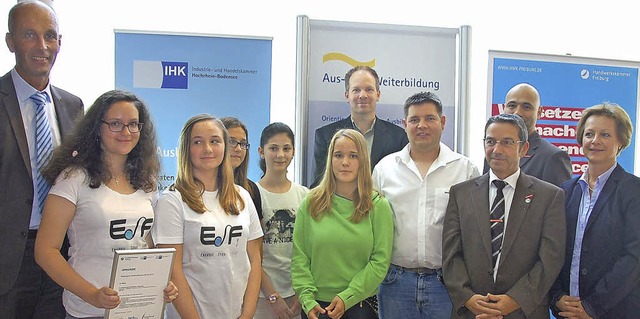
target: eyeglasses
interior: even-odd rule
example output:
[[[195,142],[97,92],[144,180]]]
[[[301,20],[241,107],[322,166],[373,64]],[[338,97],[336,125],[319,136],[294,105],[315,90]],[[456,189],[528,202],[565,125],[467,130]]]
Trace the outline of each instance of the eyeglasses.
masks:
[[[231,148],[236,148],[234,147],[240,146],[240,148],[246,150],[250,148],[250,144],[247,142],[240,142],[234,139],[230,139],[228,142],[228,146]]]
[[[495,144],[500,144],[505,147],[512,148],[516,146],[518,144],[523,142],[524,141],[507,139],[503,140],[498,140],[491,138],[485,138],[483,139],[485,147],[494,147],[497,145]]]
[[[141,131],[143,124],[144,123],[135,122],[131,122],[127,124],[117,121],[107,122],[103,120],[102,119],[102,123],[107,124],[108,128],[111,132],[121,132],[123,131],[125,127],[127,127],[130,133],[137,133]]]

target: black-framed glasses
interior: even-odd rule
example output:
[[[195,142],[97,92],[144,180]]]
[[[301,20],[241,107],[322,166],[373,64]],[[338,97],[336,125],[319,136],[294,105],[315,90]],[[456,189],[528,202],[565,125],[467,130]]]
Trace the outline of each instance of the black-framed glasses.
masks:
[[[228,146],[231,148],[236,148],[234,147],[240,146],[241,149],[247,150],[250,148],[250,144],[247,142],[241,142],[234,139],[230,139],[228,142]]]
[[[483,139],[485,147],[494,147],[498,144],[500,144],[505,147],[512,148],[516,146],[518,144],[523,142],[524,141],[510,139],[498,140],[491,138],[485,138]]]
[[[102,120],[103,124],[107,124],[108,128],[111,132],[121,132],[123,131],[125,127],[127,127],[130,133],[137,133],[141,131],[143,124],[144,123],[136,122],[131,122],[127,124],[121,123],[123,122],[115,121],[109,122]]]

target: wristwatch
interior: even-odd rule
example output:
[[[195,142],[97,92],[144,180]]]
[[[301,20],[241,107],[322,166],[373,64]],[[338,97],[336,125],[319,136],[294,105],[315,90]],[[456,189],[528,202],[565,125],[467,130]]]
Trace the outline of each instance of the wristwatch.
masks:
[[[268,298],[269,303],[274,304],[277,300],[277,294],[274,293],[274,294],[269,295]]]

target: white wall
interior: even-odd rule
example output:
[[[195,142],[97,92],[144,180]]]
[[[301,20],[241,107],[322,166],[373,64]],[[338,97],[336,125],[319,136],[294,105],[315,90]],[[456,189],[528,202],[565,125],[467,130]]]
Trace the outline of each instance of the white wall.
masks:
[[[256,0],[236,1],[190,0],[173,1],[165,0],[55,0],[62,36],[62,47],[52,74],[52,82],[78,95],[89,105],[102,93],[114,87],[114,29],[151,30],[177,32],[261,36],[273,37],[272,106],[271,120],[294,125],[296,15],[306,15],[313,19],[442,27],[457,27],[469,24],[472,28],[471,87],[471,107],[481,113],[471,118],[484,118],[487,98],[486,86],[488,62],[488,50],[499,50],[551,54],[570,54],[577,56],[636,61],[640,60],[640,45],[635,41],[640,25],[637,13],[627,2],[612,0],[604,2],[543,0],[535,1],[486,1],[468,0],[420,1],[395,0],[391,1],[333,0],[264,1]],[[0,5],[0,25],[6,33],[8,12],[16,0],[1,0]],[[13,55],[5,49],[0,51],[0,71],[2,75],[14,65]],[[481,167],[483,155],[481,140],[471,142],[470,156]],[[481,136],[484,125],[482,121],[471,122],[472,136]]]

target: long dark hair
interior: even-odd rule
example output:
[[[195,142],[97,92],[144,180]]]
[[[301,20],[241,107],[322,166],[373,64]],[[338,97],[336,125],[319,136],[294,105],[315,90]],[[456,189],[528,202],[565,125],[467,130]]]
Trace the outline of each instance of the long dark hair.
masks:
[[[294,137],[294,133],[288,125],[281,122],[275,122],[266,126],[263,130],[261,134],[260,143],[260,147],[264,149],[265,145],[268,143],[269,139],[279,134],[283,133],[287,135],[290,139],[293,147],[295,148],[294,141],[295,141]],[[266,162],[264,158],[261,158],[259,165],[263,173],[262,176],[266,175]]]
[[[54,183],[59,174],[69,168],[81,168],[85,170],[88,176],[89,187],[96,188],[105,183],[113,177],[105,162],[101,145],[101,129],[103,117],[113,104],[120,102],[132,102],[139,112],[139,121],[144,125],[140,133],[139,141],[128,155],[125,164],[125,170],[130,182],[135,189],[139,189],[149,192],[157,189],[157,178],[160,167],[157,151],[156,136],[153,124],[147,107],[140,99],[130,92],[118,90],[112,90],[101,95],[87,111],[85,115],[77,120],[73,130],[70,135],[66,137],[62,144],[54,150],[52,158],[43,170],[42,174],[50,183]]]

